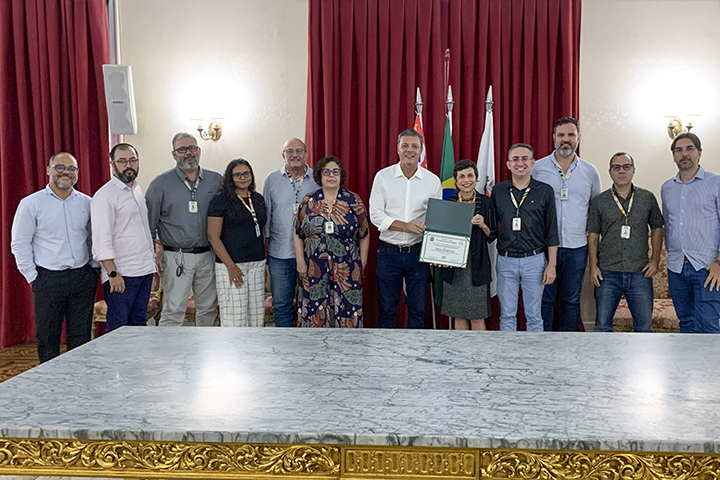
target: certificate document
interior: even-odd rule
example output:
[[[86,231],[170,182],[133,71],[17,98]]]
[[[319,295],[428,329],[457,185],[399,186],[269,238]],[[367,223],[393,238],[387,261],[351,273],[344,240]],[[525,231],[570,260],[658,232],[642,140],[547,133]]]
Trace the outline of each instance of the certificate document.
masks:
[[[427,263],[432,263],[462,268],[466,267],[472,227],[471,221],[475,211],[475,204],[445,201],[434,199],[429,199],[426,217],[426,229],[424,233],[420,256],[420,261]]]
[[[470,243],[470,236],[462,236],[440,233],[429,232],[425,230],[420,256],[420,261],[428,263],[434,263],[440,265],[446,265],[454,267],[465,268],[467,265],[468,252]]]

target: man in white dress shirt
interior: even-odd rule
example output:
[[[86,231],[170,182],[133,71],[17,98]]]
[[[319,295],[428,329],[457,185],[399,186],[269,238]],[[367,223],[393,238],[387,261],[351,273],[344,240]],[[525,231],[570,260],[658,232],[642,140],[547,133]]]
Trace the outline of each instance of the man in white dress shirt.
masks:
[[[370,219],[380,232],[380,242],[376,274],[380,300],[380,316],[379,323],[381,328],[395,328],[397,307],[404,279],[407,293],[408,328],[423,328],[425,307],[429,275],[429,266],[419,261],[422,236],[425,229],[425,217],[429,198],[442,199],[442,187],[439,178],[429,171],[419,166],[419,159],[423,148],[422,138],[416,131],[408,129],[400,133],[398,140],[399,163],[380,170],[376,175],[373,184],[369,204]]]
[[[139,170],[139,157],[135,148],[126,142],[114,146],[110,152],[110,158],[113,169],[113,178],[97,191],[91,202],[93,256],[102,266],[101,276],[107,305],[106,328],[108,332],[125,325],[147,325],[147,307],[151,291],[153,275],[156,271],[155,252],[148,221],[148,212],[143,194],[136,180]]]

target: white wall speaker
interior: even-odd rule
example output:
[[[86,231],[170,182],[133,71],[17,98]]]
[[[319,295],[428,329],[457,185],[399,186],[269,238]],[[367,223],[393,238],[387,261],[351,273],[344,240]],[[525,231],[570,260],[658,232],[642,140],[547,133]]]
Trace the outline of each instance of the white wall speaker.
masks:
[[[106,101],[110,130],[110,134],[137,134],[137,124],[132,76],[132,71],[130,66],[120,65],[102,65],[103,71]]]

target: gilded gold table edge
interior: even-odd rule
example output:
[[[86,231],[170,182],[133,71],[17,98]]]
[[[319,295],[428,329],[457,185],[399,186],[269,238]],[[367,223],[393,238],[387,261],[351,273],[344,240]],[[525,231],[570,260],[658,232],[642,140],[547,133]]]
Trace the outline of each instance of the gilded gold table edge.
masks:
[[[28,438],[0,438],[0,475],[117,477],[130,478],[237,479],[282,478],[291,479],[404,480],[417,479],[448,480],[499,479],[636,480],[696,479],[720,480],[720,453],[695,453],[513,449],[407,446],[193,442],[120,440],[95,440]]]

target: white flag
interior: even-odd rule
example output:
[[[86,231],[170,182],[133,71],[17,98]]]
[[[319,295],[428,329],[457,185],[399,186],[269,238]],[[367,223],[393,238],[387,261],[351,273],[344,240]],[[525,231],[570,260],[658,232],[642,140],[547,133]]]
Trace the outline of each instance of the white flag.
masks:
[[[492,86],[490,86],[488,92],[485,104],[486,110],[484,130],[479,149],[477,161],[478,175],[478,182],[476,189],[483,194],[490,195],[492,188],[495,184],[494,153],[494,135],[492,105]],[[492,298],[497,295],[497,280],[496,269],[497,257],[496,240],[488,245],[491,263],[492,279],[490,286],[490,293]]]

